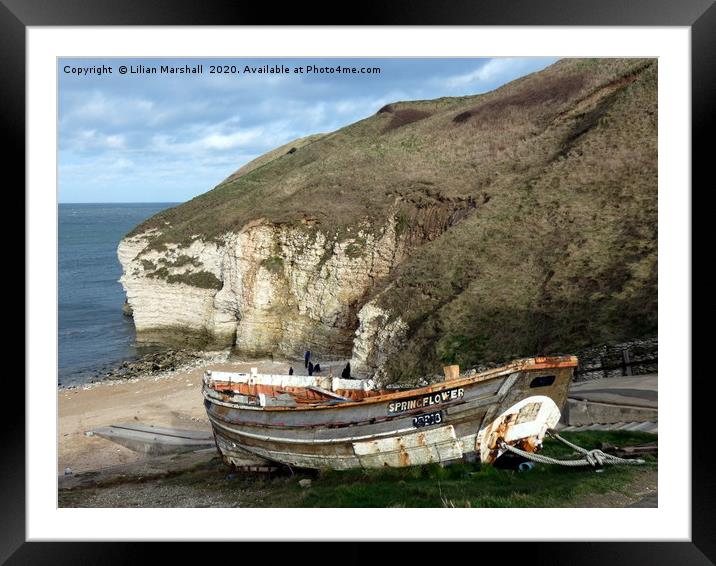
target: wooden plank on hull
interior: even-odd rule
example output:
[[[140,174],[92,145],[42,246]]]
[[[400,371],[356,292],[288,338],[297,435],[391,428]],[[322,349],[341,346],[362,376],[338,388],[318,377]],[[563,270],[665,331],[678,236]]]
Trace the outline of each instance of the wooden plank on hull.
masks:
[[[252,446],[251,451],[257,455],[292,466],[302,468],[324,469],[345,470],[360,467],[360,463],[357,457],[350,455],[342,455],[334,453],[313,454],[309,453],[293,452],[282,451],[274,449],[268,449],[256,446]]]
[[[462,458],[463,453],[460,443],[457,439],[452,425],[395,437],[354,443],[353,448],[363,468],[400,467],[442,462]]]
[[[477,399],[447,408],[446,411],[448,415],[453,415],[480,408],[493,404],[500,401],[501,397],[497,395],[492,395],[487,397]]]
[[[463,453],[464,454],[476,451],[478,447],[476,443],[477,439],[477,434],[473,434],[458,438],[459,439],[460,446]]]
[[[307,389],[311,390],[329,397],[335,400],[339,400],[345,402],[349,402],[352,400],[337,394],[332,391],[329,391],[320,387],[314,386],[308,386]]]
[[[259,392],[259,399],[261,407],[296,407],[297,405],[296,401],[291,395],[287,394],[281,394],[274,396],[270,396]]]
[[[238,467],[251,466],[263,466],[270,465],[270,459],[265,459],[241,447],[230,439],[217,435],[216,438],[216,444],[222,455],[234,465]]]
[[[313,439],[304,439],[286,436],[287,437],[281,437],[274,434],[258,433],[253,433],[235,426],[215,420],[210,415],[210,419],[214,427],[220,430],[227,431],[240,437],[244,437],[262,441],[298,444],[305,444],[309,443],[318,445],[325,444],[336,444],[364,440],[381,436],[398,434],[411,431],[411,428],[387,431],[383,433],[379,433],[360,436],[350,436],[334,438],[319,439],[314,437]]]

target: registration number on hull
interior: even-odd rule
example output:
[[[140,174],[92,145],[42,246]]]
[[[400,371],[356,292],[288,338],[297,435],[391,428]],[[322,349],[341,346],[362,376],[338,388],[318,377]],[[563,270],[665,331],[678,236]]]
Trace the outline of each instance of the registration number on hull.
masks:
[[[413,427],[418,428],[439,424],[443,422],[443,414],[441,410],[436,412],[430,413],[413,418]]]

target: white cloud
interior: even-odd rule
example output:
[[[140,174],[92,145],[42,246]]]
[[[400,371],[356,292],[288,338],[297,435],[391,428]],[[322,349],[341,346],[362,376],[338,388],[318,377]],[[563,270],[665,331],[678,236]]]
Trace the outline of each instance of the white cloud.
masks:
[[[198,148],[212,150],[212,149],[221,150],[231,149],[239,147],[246,147],[260,139],[264,134],[263,128],[254,128],[247,130],[240,130],[231,134],[222,134],[216,133],[208,135],[198,140],[194,145]]]
[[[108,147],[116,149],[119,148],[123,148],[125,145],[125,137],[121,135],[116,134],[114,135],[109,135],[105,137],[105,142]]]
[[[182,132],[181,135],[157,134],[151,136],[147,150],[158,154],[175,155],[191,155],[193,159],[198,159],[207,153],[224,152],[236,149],[267,151],[301,135],[285,122],[275,122],[260,126],[230,130],[224,123],[200,126],[196,125],[188,132]]]
[[[455,75],[441,79],[434,79],[449,88],[457,88],[470,86],[481,83],[492,83],[500,79],[510,75],[517,75],[522,70],[529,67],[530,63],[530,59],[504,58],[496,58],[490,60],[480,67],[472,71],[466,73]]]
[[[406,100],[410,98],[406,93],[399,91],[392,91],[380,97],[372,97],[352,98],[339,101],[335,105],[335,109],[336,113],[355,117],[356,119],[370,116],[376,112],[382,107],[389,103],[402,100]]]
[[[136,97],[110,96],[101,92],[93,91],[89,93],[78,93],[73,96],[69,96],[62,111],[62,125],[81,124],[95,124],[119,126],[135,123],[141,123],[154,118],[155,103],[148,99]]]
[[[67,139],[66,144],[67,148],[82,152],[95,150],[112,149],[121,149],[126,147],[126,139],[124,135],[118,134],[105,134],[95,129],[82,129],[75,132]]]

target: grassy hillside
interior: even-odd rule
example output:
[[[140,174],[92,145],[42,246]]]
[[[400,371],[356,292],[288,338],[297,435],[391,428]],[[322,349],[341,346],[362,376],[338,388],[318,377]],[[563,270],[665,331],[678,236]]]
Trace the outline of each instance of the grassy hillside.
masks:
[[[654,334],[657,322],[657,66],[656,60],[619,59],[567,59],[484,95],[389,104],[370,117],[335,132],[282,148],[192,201],[159,214],[135,229],[134,234],[157,226],[163,233],[152,244],[160,248],[165,241],[187,243],[193,233],[213,238],[259,217],[283,224],[311,219],[323,229],[341,234],[349,226],[364,223],[380,228],[388,215],[395,215],[401,235],[414,243],[415,249],[376,293],[379,303],[409,323],[409,343],[388,365],[395,379],[433,371],[444,361],[466,365],[542,352],[567,352],[581,346]]]

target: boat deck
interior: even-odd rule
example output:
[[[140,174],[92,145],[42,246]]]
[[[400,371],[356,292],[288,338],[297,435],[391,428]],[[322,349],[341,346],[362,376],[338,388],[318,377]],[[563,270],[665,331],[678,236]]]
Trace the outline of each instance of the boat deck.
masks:
[[[273,398],[277,398],[283,395],[290,395],[297,405],[313,405],[323,403],[331,403],[342,400],[356,402],[372,397],[383,395],[390,392],[386,390],[338,389],[334,391],[321,390],[319,386],[309,387],[282,385],[274,385],[226,382],[215,382],[209,387],[220,393],[244,395],[257,398],[261,395]]]
[[[270,374],[259,374],[256,368],[252,368],[251,373],[207,372],[204,377],[205,395],[219,402],[279,410],[289,408],[296,409],[323,408],[338,404],[360,404],[365,401],[372,403],[411,397],[417,395],[429,395],[446,389],[465,387],[503,377],[512,373],[527,371],[570,369],[577,366],[577,359],[572,356],[553,356],[521,359],[500,367],[481,372],[455,376],[427,386],[398,390],[376,389],[373,380],[347,379],[319,375],[305,376]]]

